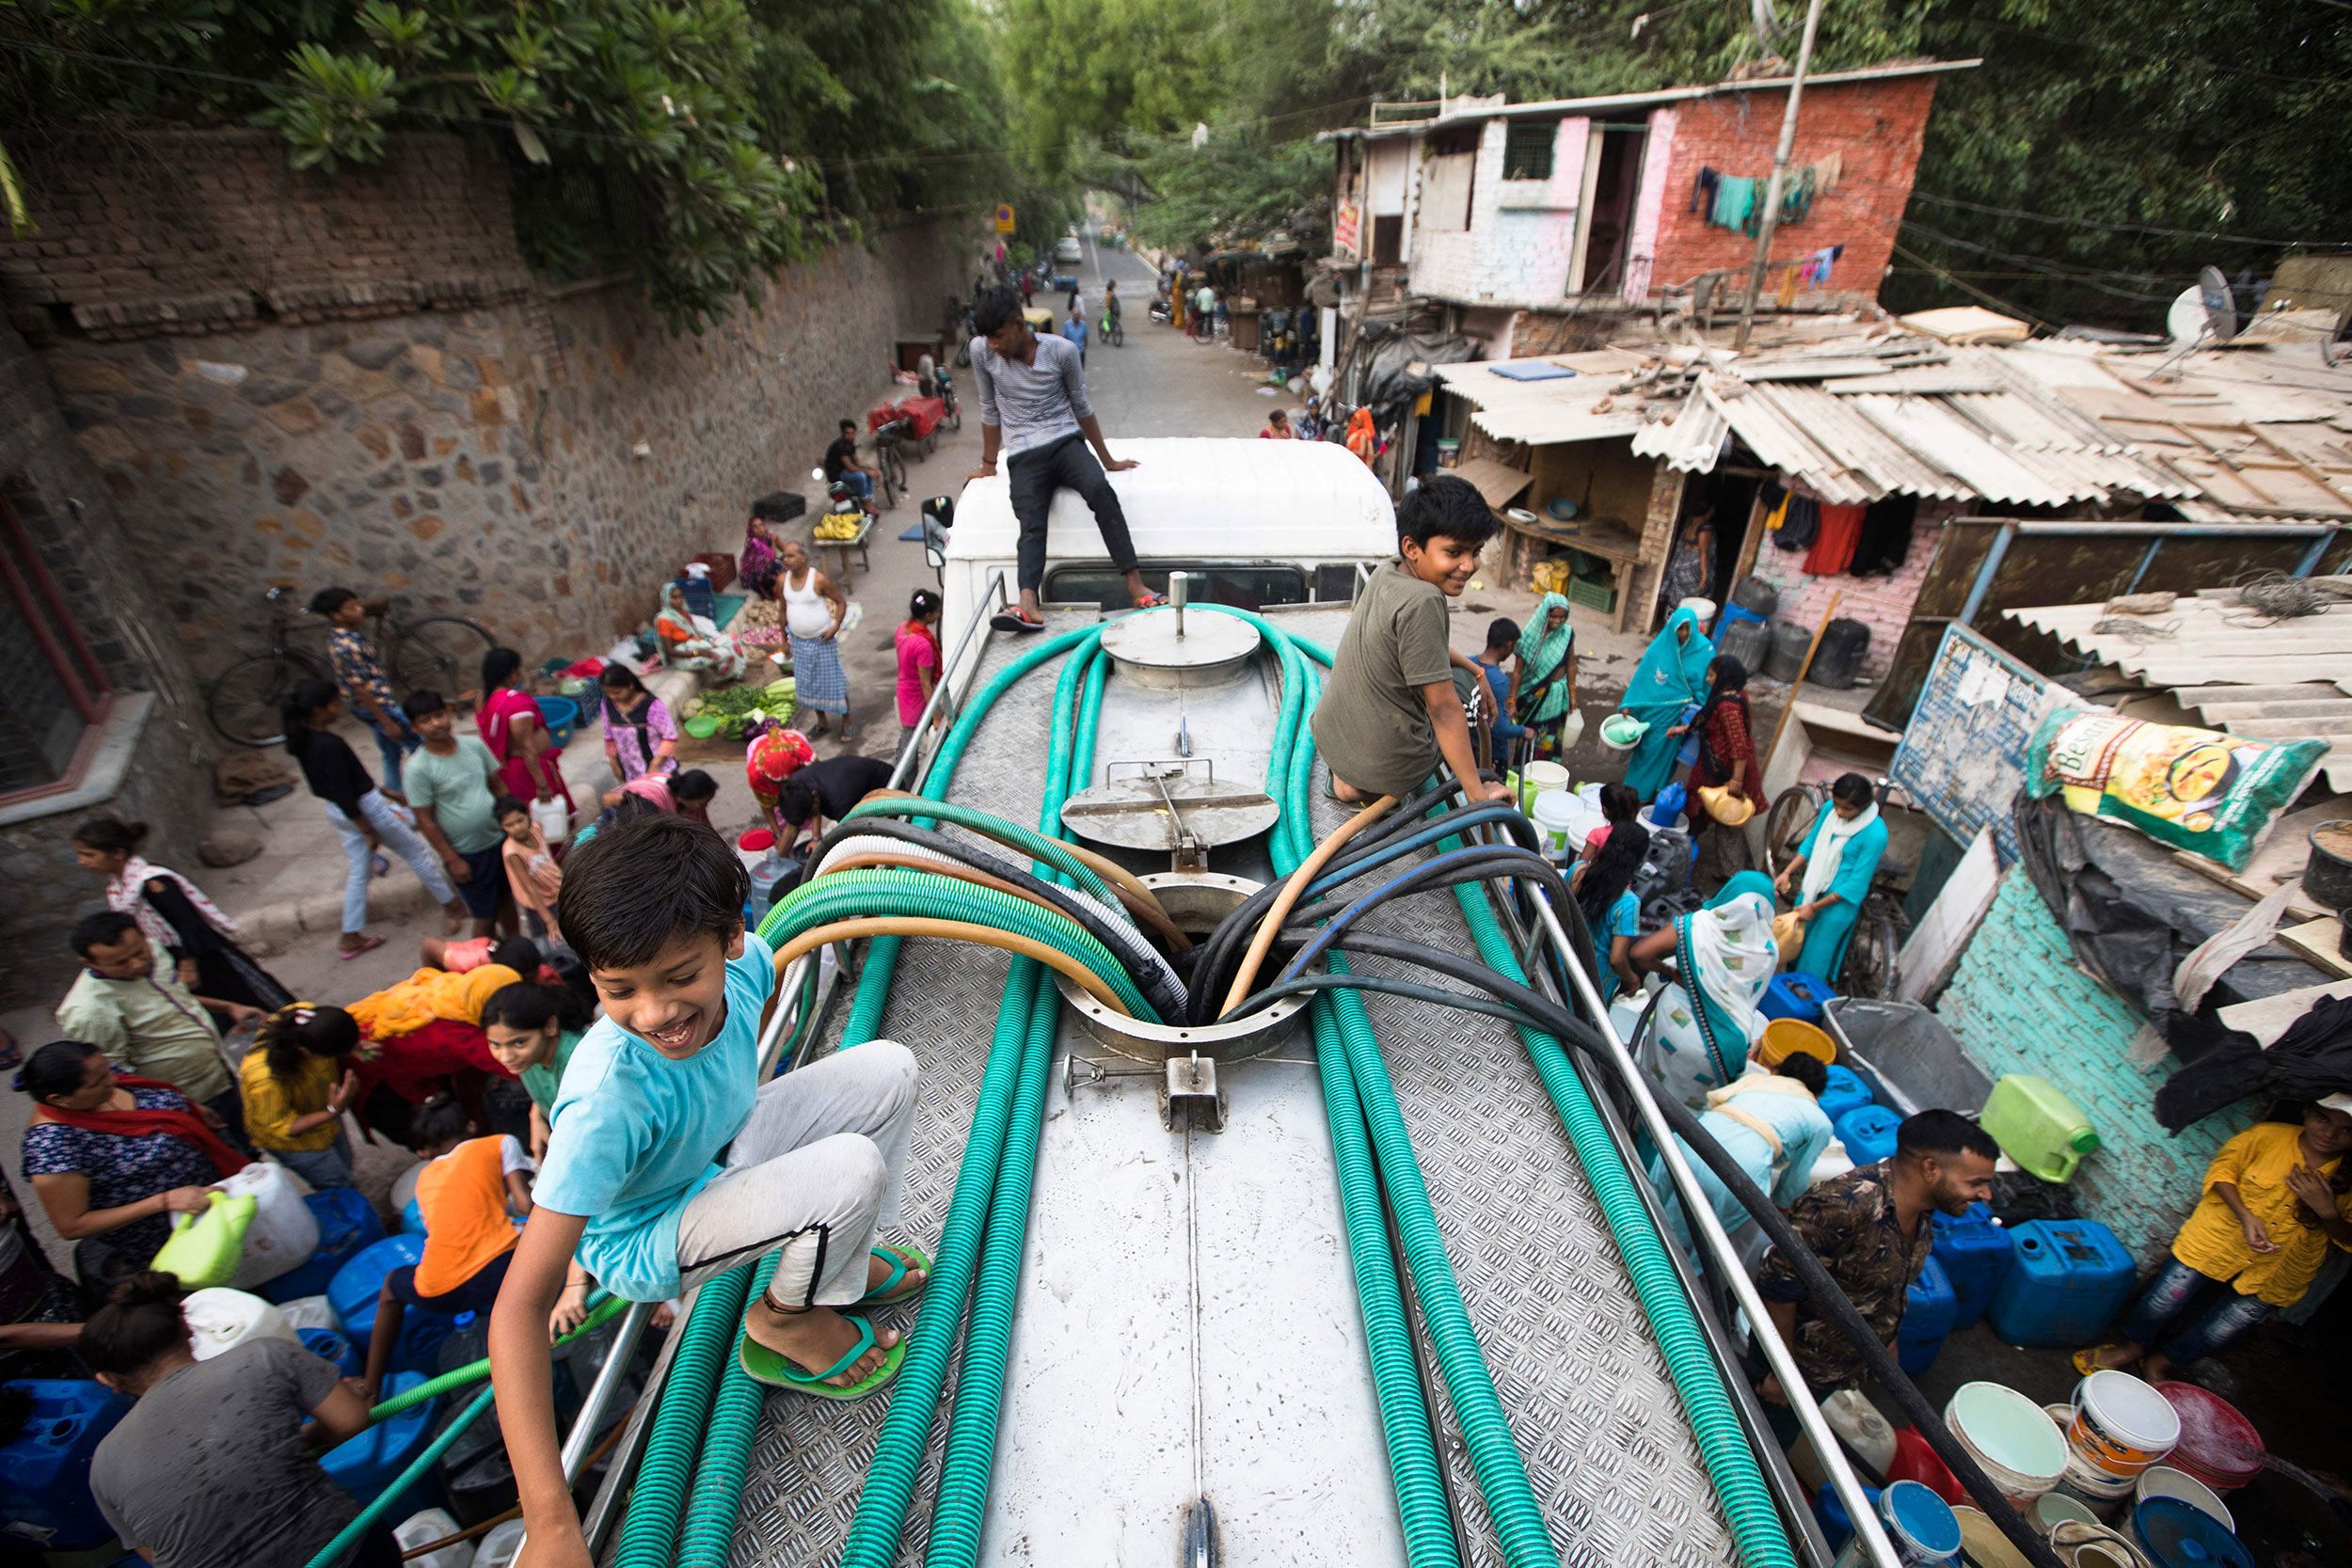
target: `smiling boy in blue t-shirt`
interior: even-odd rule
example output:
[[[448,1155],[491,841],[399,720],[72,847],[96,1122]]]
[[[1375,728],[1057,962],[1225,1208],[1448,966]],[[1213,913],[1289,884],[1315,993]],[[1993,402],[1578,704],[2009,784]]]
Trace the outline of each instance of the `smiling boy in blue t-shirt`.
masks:
[[[738,1359],[755,1379],[828,1398],[857,1398],[887,1382],[904,1355],[900,1336],[835,1308],[900,1299],[922,1289],[928,1259],[912,1247],[873,1245],[878,1227],[894,1219],[914,1103],[915,1061],[902,1045],[875,1040],[760,1085],[757,1040],[762,1010],[774,988],[773,955],[740,921],[748,874],[725,840],[681,817],[650,815],[611,828],[567,859],[557,921],[585,962],[605,1013],[580,1040],[565,1069],[530,1218],[491,1320],[490,1354],[505,1436],[533,1547],[544,1561],[585,1564],[589,1560],[561,1466],[550,1392],[548,1338],[584,1318],[590,1275],[621,1297],[650,1303],[773,1251],[776,1273],[747,1312]]]

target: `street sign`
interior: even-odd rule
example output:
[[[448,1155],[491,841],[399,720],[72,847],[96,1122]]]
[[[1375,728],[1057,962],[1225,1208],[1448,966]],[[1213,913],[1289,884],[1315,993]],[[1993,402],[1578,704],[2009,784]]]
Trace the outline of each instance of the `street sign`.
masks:
[[[995,207],[994,221],[994,231],[1000,234],[1012,234],[1016,230],[1015,208],[1009,203],[1000,203]]]
[[[1359,253],[1359,210],[1354,203],[1342,203],[1336,212],[1334,223],[1334,242],[1336,249],[1352,255]]]

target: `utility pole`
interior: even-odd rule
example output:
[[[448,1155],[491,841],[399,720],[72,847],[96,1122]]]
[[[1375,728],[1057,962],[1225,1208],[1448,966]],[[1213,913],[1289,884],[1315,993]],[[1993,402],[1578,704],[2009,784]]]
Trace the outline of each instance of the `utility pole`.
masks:
[[[1810,0],[1761,216],[1756,252],[1734,346],[1736,352],[1747,349],[1756,309],[1767,270],[1770,247],[1775,231],[1797,126],[1801,97],[1815,43],[1823,0]]]

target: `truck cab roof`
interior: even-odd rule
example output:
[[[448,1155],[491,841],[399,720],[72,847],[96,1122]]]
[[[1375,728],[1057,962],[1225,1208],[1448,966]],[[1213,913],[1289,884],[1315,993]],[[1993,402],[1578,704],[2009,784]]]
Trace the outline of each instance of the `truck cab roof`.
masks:
[[[1139,558],[1216,558],[1301,561],[1388,557],[1396,549],[1394,510],[1384,487],[1361,461],[1338,444],[1245,438],[1113,438],[1109,444],[1114,457],[1136,460],[1138,467],[1108,475],[1125,515]],[[946,552],[949,562],[1011,561],[1020,531],[1010,502],[1007,463],[993,476],[970,483],[960,500]],[[1066,489],[1056,495],[1049,514],[1047,553],[1050,561],[1102,560],[1106,553],[1092,514],[1080,495]]]

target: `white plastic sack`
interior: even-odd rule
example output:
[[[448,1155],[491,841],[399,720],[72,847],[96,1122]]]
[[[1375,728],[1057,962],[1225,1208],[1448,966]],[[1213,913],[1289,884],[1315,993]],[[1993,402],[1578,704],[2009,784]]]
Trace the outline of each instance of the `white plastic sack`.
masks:
[[[341,1324],[326,1295],[319,1294],[276,1303],[278,1312],[292,1328],[297,1331],[307,1328],[341,1333]]]
[[[427,1543],[458,1533],[461,1527],[448,1512],[436,1508],[415,1513],[394,1528],[394,1537],[404,1555]],[[405,1560],[416,1568],[471,1568],[476,1559],[476,1545],[469,1540]]]
[[[247,1291],[301,1265],[316,1252],[320,1243],[317,1222],[286,1168],[268,1160],[257,1160],[217,1185],[231,1196],[251,1196],[258,1200],[258,1209],[246,1231],[240,1263],[230,1287]]]
[[[230,1288],[211,1288],[191,1292],[182,1303],[183,1313],[190,1330],[190,1342],[195,1360],[205,1361],[249,1340],[273,1337],[299,1346],[299,1337],[276,1307],[262,1298]]]

